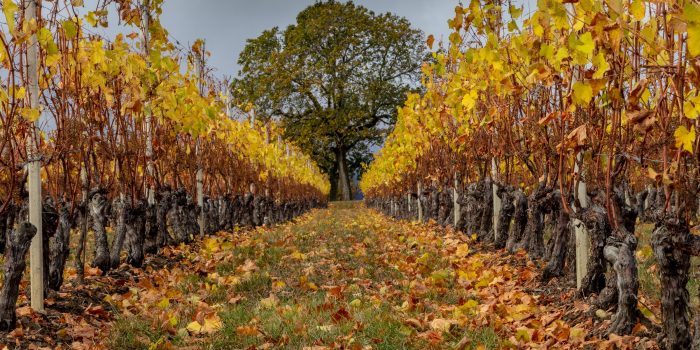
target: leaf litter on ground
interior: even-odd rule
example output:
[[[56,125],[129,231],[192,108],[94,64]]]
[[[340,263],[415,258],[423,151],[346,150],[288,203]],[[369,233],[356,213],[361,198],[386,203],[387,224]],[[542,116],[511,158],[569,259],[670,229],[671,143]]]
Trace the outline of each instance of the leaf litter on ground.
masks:
[[[125,267],[105,277],[94,271],[86,286],[69,287],[56,298],[72,300],[82,291],[92,296],[93,303],[83,308],[80,314],[53,310],[56,337],[65,341],[26,341],[28,320],[37,317],[26,307],[19,308],[20,326],[7,337],[21,344],[37,344],[34,348],[92,349],[97,348],[128,349],[257,349],[280,348],[307,349],[501,349],[557,349],[654,348],[654,343],[644,337],[644,329],[631,336],[602,339],[590,336],[610,321],[588,315],[589,305],[574,297],[574,288],[556,287],[556,281],[544,287],[538,279],[541,268],[521,251],[513,255],[482,248],[468,236],[436,225],[395,221],[365,207],[332,207],[324,210],[315,210],[291,223],[275,227],[220,233],[193,244],[166,248],[158,258],[142,270]]]

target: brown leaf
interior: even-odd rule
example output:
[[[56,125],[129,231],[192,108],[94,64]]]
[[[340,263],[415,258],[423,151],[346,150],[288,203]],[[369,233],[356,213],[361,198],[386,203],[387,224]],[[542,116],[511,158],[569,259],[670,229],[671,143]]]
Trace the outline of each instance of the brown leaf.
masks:
[[[236,332],[238,335],[249,336],[256,336],[260,333],[259,332],[257,328],[253,326],[240,326],[236,328]]]
[[[651,130],[657,119],[654,112],[647,110],[640,110],[640,111],[627,112],[628,123],[634,127],[634,131],[639,132],[647,132]]]
[[[341,322],[344,320],[351,320],[352,318],[349,312],[344,308],[339,308],[332,316],[332,320],[337,323]]]

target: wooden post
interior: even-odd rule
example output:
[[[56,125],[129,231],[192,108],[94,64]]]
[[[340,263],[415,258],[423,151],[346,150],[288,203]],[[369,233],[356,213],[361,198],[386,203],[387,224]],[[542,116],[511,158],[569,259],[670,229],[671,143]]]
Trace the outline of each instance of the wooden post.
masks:
[[[195,150],[195,156],[197,160],[196,185],[197,201],[199,212],[199,216],[200,238],[205,236],[206,216],[204,210],[204,193],[203,184],[204,174],[201,160],[200,147],[201,140],[198,135]],[[196,57],[194,57],[195,71],[198,82],[197,86],[201,96],[203,93],[203,72],[205,45],[203,41],[199,52],[195,52]]]
[[[204,175],[203,170],[200,165],[197,170],[196,176],[197,198],[197,202],[199,209],[199,216],[200,236],[203,237],[205,233],[206,217],[204,211],[203,178]]]
[[[146,147],[145,151],[146,161],[146,182],[145,180],[147,201],[149,206],[155,205],[155,195],[154,182],[153,180],[155,172],[153,161],[153,154],[152,117],[150,105],[150,101],[146,100],[144,104],[144,119],[146,139]],[[149,54],[149,38],[150,16],[150,11],[149,0],[143,0],[141,13],[142,17],[143,37],[143,46],[145,57],[148,58]],[[151,64],[147,59],[147,64]]]
[[[28,176],[29,206],[29,222],[38,230],[31,241],[30,252],[30,296],[32,309],[38,312],[44,312],[44,282],[43,253],[42,212],[41,181],[41,162],[38,148],[39,136],[36,122],[27,140]],[[27,73],[29,80],[29,86],[30,108],[39,110],[39,46],[36,33],[31,36],[27,54]],[[36,14],[39,0],[26,0],[25,5],[25,21],[30,22],[37,19]]]
[[[459,174],[456,173],[454,177],[453,198],[453,211],[454,209],[453,218],[454,216],[453,224],[456,230],[456,228],[457,228],[461,213],[461,207],[459,203],[459,194],[458,190],[459,184]]]
[[[417,194],[418,192],[417,201],[418,219],[419,223],[423,221],[423,209],[421,199],[422,187],[422,183],[419,181],[417,185]]]
[[[581,288],[582,281],[587,272],[587,267],[589,258],[590,242],[584,223],[578,219],[574,219],[573,224],[576,242],[576,277],[577,289]],[[581,208],[586,208],[589,206],[586,188],[586,183],[581,179],[578,184],[577,191],[578,200]],[[580,171],[580,163],[582,159],[582,154],[578,152],[574,171],[578,174]]]
[[[495,158],[492,158],[491,169],[492,182],[493,200],[493,223],[494,237],[495,241],[498,241],[498,219],[500,214],[501,206],[501,200],[497,194],[498,190],[498,186],[496,182],[498,173],[498,167]]]

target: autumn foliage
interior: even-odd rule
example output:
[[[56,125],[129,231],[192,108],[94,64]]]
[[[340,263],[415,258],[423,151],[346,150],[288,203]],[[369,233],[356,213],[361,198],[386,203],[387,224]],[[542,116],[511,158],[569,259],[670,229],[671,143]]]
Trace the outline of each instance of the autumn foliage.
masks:
[[[635,229],[637,219],[655,224],[651,242],[662,282],[662,344],[673,349],[689,348],[692,336],[689,325],[687,281],[690,256],[700,254],[688,227],[697,222],[698,162],[697,118],[699,114],[700,5],[691,1],[654,2],[605,0],[539,1],[533,12],[524,14],[522,7],[497,1],[472,1],[456,8],[454,17],[448,21],[453,34],[433,54],[434,61],[423,66],[425,93],[410,95],[406,104],[399,109],[398,124],[363,177],[361,187],[373,204],[396,216],[415,217],[418,201],[431,211],[424,215],[448,225],[454,187],[471,217],[485,218],[479,224],[457,222],[457,226],[484,239],[511,250],[524,249],[534,258],[545,258],[547,276],[570,276],[575,265],[573,226],[585,224],[591,249],[587,272],[579,290],[583,296],[597,295],[596,305],[617,310],[609,334],[630,333],[637,322],[648,324],[637,308],[638,283],[635,253],[642,234]],[[493,198],[503,201],[496,231],[490,222]],[[542,239],[545,225],[555,232],[550,240]],[[435,47],[432,36],[427,45]]]

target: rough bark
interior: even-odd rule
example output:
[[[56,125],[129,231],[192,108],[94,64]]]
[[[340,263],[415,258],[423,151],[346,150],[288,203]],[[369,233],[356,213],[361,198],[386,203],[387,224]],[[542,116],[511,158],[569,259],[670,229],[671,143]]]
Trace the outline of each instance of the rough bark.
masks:
[[[170,190],[167,189],[159,193],[160,200],[156,203],[156,216],[157,234],[156,241],[158,247],[163,247],[174,241],[168,232],[168,215],[173,206],[173,197]]]
[[[347,163],[347,151],[344,147],[339,147],[336,151],[336,160],[338,172],[338,190],[337,188],[338,196],[337,200],[347,201],[351,200],[351,193],[349,173]]]
[[[599,292],[605,287],[605,268],[604,249],[607,237],[609,236],[611,231],[608,219],[607,213],[604,208],[597,204],[593,204],[588,208],[582,209],[579,218],[586,226],[590,241],[590,247],[589,260],[587,266],[586,275],[583,279],[579,292],[584,296]]]
[[[95,256],[91,266],[97,267],[105,273],[109,270],[111,264],[108,245],[108,240],[105,228],[107,203],[105,198],[103,189],[92,190],[90,198],[89,208],[92,219],[95,238]]]
[[[79,208],[80,218],[80,234],[76,252],[75,257],[75,265],[78,279],[78,283],[81,284],[84,282],[84,264],[85,260],[84,255],[89,223],[89,211],[87,199],[88,199],[86,189],[83,197],[85,200],[81,203]]]
[[[439,192],[439,208],[438,221],[441,226],[447,226],[450,222],[451,214],[453,206],[453,202],[451,198],[452,190],[446,187],[444,187],[442,191]],[[397,203],[400,203],[400,199],[396,199]]]
[[[636,260],[634,255],[637,245],[637,240],[635,236],[628,231],[620,228],[615,236],[621,238],[621,242],[617,246],[617,251],[613,266],[617,279],[617,311],[607,332],[609,334],[614,333],[620,335],[626,335],[631,334],[634,325],[643,317],[637,306],[638,302],[637,295],[639,287]]]
[[[126,217],[126,229],[128,242],[127,257],[127,263],[135,267],[141,267],[143,263],[144,257],[145,227],[145,218],[146,204],[142,202],[134,207],[127,210]]]
[[[558,277],[566,274],[565,264],[567,260],[567,254],[569,251],[569,239],[571,238],[570,217],[565,210],[558,210],[558,217],[556,226],[553,237],[550,239],[554,241],[552,252],[549,260],[542,274],[542,278],[545,282],[554,277]]]
[[[652,244],[654,255],[658,264],[660,281],[662,286],[661,293],[662,325],[664,333],[663,346],[667,349],[678,350],[691,348],[691,338],[688,307],[689,299],[689,294],[686,286],[689,279],[690,256],[686,250],[677,248],[687,245],[690,234],[687,223],[674,218],[668,218],[659,220],[652,234]]]
[[[49,278],[49,283],[48,285],[50,289],[58,291],[63,283],[63,272],[70,252],[69,248],[70,238],[70,233],[72,225],[72,220],[69,214],[67,206],[63,204],[60,209],[58,225],[57,226],[56,232],[50,240],[50,263],[48,272]]]
[[[172,204],[167,215],[168,226],[171,227],[174,235],[174,242],[177,244],[189,242],[190,238],[189,231],[191,230],[188,226],[188,222],[189,220],[186,208],[187,204],[187,194],[181,189],[173,193]]]
[[[519,248],[517,243],[521,242],[524,234],[528,219],[528,203],[527,198],[521,190],[517,190],[514,194],[515,204],[512,227],[509,232],[508,239],[506,243],[506,249],[511,252],[515,252]]]
[[[148,205],[147,203],[145,210],[145,234],[144,249],[144,254],[153,254],[157,253],[158,247],[158,232],[157,207],[156,205]]]
[[[514,212],[515,212],[515,206],[513,202],[512,188],[504,186],[498,186],[498,195],[501,200],[501,209],[499,213],[498,223],[498,238],[495,243],[496,248],[500,249],[505,247],[509,237],[509,233]]]
[[[254,195],[249,192],[244,197],[242,201],[241,214],[241,222],[242,226],[253,226],[254,224],[252,218],[254,206],[253,207]]]
[[[431,187],[429,194],[429,209],[428,213],[429,215],[429,219],[436,220],[434,221],[439,222],[439,218],[440,198],[439,192],[436,187]]]
[[[528,198],[528,221],[523,238],[524,242],[524,247],[530,257],[533,259],[542,257],[544,253],[544,216],[552,203],[552,199],[547,197],[553,190],[544,186],[544,184],[540,184]]]
[[[641,221],[646,221],[647,219],[645,209],[645,204],[646,200],[649,195],[649,191],[645,189],[639,192],[635,195],[635,209],[640,220]]]
[[[24,222],[9,230],[6,243],[6,251],[3,272],[4,279],[2,287],[0,291],[0,331],[8,331],[14,329],[16,324],[16,314],[15,309],[19,291],[20,284],[26,265],[25,257],[30,245],[32,239],[37,231],[35,227],[28,222]]]
[[[117,268],[120,264],[120,255],[126,236],[126,218],[128,207],[128,203],[122,198],[117,198],[114,202],[113,206],[115,217],[115,224],[114,231],[115,235],[113,239],[110,251],[110,264],[112,268]]]
[[[479,221],[478,237],[480,241],[487,242],[494,242],[493,221],[493,195],[492,182],[489,180],[484,180],[479,185],[479,189],[481,200],[479,206],[481,207]]]
[[[54,236],[59,226],[59,216],[53,198],[47,196],[42,206],[42,248],[43,254],[42,258],[43,264],[43,276],[44,296],[48,295],[50,289],[50,278],[51,252],[50,241]]]

